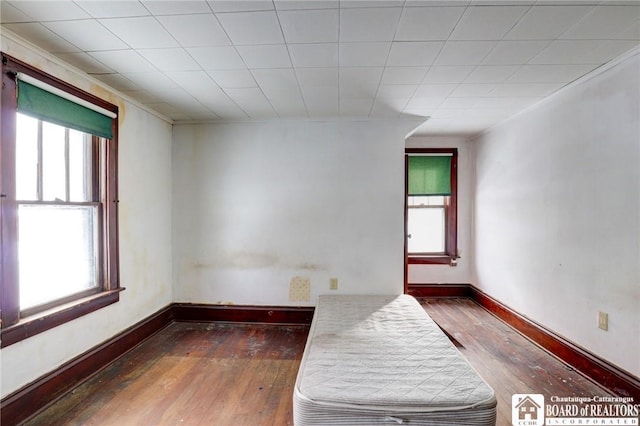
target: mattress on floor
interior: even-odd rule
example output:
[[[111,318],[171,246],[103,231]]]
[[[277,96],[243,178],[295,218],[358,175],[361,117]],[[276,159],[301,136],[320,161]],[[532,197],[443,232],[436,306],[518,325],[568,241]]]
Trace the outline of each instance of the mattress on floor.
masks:
[[[394,296],[320,296],[314,316],[294,389],[294,424],[300,426],[306,425],[373,424],[469,425],[496,425],[496,401],[493,390],[478,374],[413,297],[406,295]]]

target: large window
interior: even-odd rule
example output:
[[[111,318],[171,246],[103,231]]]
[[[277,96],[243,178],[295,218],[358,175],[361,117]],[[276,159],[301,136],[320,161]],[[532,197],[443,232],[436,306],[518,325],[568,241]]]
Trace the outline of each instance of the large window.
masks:
[[[1,311],[3,347],[117,301],[119,297],[117,226],[117,107],[92,96],[10,57],[2,55],[2,140],[0,145],[2,197],[1,221],[2,255]]]
[[[409,264],[416,263],[455,264],[457,256],[457,149],[406,149],[406,242],[407,260]]]

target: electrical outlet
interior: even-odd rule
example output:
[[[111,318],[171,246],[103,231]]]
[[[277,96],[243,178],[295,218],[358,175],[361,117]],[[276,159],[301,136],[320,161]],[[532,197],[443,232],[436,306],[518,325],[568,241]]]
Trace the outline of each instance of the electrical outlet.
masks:
[[[330,282],[329,284],[330,290],[337,290],[338,288],[338,278],[332,277],[331,279],[330,277]]]
[[[604,312],[599,311],[598,314],[598,327],[604,331],[608,331],[608,314]]]

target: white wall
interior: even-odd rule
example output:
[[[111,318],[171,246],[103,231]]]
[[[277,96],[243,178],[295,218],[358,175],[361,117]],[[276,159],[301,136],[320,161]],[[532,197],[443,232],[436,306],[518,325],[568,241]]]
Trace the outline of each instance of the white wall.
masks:
[[[640,377],[640,60],[637,53],[603,73],[560,92],[545,102],[495,128],[477,140],[475,207],[476,236],[475,241],[477,285],[488,294],[570,340]],[[598,310],[609,313],[609,332],[596,328]]]
[[[474,159],[470,144],[466,137],[422,136],[415,136],[407,139],[406,148],[458,148],[458,211],[457,222],[458,252],[460,257],[455,268],[448,265],[423,265],[413,264],[408,266],[408,284],[422,284],[471,283],[474,277],[473,270],[473,258],[471,237],[472,233],[472,213],[473,165]]]
[[[171,125],[127,101],[93,83],[89,79],[53,60],[4,33],[2,39],[2,51],[35,66],[68,82],[118,105],[120,109],[119,124],[119,189],[120,263],[121,285],[127,289],[120,294],[119,302],[43,333],[2,349],[0,353],[1,386],[0,393],[3,397],[111,337],[172,302],[171,224]]]
[[[174,232],[174,298],[176,302],[223,303],[269,305],[314,305],[318,294],[329,293],[329,279],[337,276],[339,288],[335,293],[399,294],[403,292],[403,200],[404,138],[417,124],[416,121],[333,121],[321,122],[293,121],[207,125],[176,125],[173,132]],[[310,280],[309,300],[293,300],[288,293],[293,276]]]

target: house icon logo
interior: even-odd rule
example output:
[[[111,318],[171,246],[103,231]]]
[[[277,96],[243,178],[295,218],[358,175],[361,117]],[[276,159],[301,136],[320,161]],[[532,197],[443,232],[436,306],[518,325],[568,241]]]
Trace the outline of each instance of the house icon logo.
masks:
[[[535,426],[544,425],[544,396],[539,394],[514,394],[512,397],[512,424],[515,426]]]

